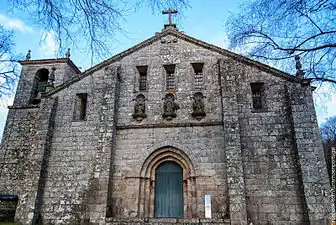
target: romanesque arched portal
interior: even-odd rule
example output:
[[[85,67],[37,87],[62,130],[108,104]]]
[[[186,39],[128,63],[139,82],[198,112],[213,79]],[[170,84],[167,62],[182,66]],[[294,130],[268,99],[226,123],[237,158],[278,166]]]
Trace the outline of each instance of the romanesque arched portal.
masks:
[[[144,163],[140,172],[140,181],[139,206],[138,204],[140,218],[164,217],[185,218],[190,218],[197,217],[197,211],[196,184],[194,167],[190,159],[182,150],[169,146],[167,146],[156,150],[148,156]],[[182,202],[178,202],[175,204],[181,204],[182,211],[178,216],[178,211],[171,215],[167,212],[161,210],[159,215],[157,206],[154,199],[162,198],[161,201],[167,201],[160,207],[170,207],[169,203],[170,199],[166,196],[158,196],[158,194],[163,194],[167,191],[175,191],[171,189],[179,189],[180,187],[182,191]],[[162,190],[162,185],[158,179],[162,179],[157,174],[158,171],[167,170],[178,171],[178,168],[181,168],[182,188],[177,185],[168,190]],[[179,179],[173,177],[169,178],[165,179]],[[177,194],[180,190],[175,190]],[[167,168],[161,168],[166,165],[166,167]]]

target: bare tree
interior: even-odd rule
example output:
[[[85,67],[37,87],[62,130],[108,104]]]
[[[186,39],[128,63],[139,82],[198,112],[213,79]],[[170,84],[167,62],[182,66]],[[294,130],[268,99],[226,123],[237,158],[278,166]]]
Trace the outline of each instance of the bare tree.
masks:
[[[29,21],[35,26],[40,28],[46,32],[51,32],[58,42],[59,52],[63,52],[70,46],[81,50],[85,49],[91,53],[91,60],[105,58],[110,55],[109,50],[117,40],[113,39],[118,32],[124,32],[120,22],[124,21],[128,14],[137,10],[141,7],[150,7],[153,12],[161,12],[162,9],[171,8],[183,9],[189,7],[188,0],[6,0],[12,5],[11,10],[13,14],[19,14],[23,12],[29,12]],[[18,57],[15,57],[14,50],[13,33],[0,25],[0,98],[11,95],[17,79],[17,61]]]
[[[17,80],[18,76],[17,65],[17,59],[13,52],[14,43],[13,42],[13,34],[12,32],[5,29],[4,27],[0,26],[0,99],[4,99],[2,98],[6,96],[11,96],[13,93],[13,89]]]
[[[325,123],[324,122],[320,128],[320,130],[323,142],[324,152],[327,164],[328,171],[330,179],[331,181],[332,175],[331,177],[332,169],[332,147],[336,148],[336,116],[335,116],[328,118]],[[336,152],[334,155],[335,158],[336,154]],[[336,157],[334,160],[336,161]]]
[[[232,50],[236,50],[241,47],[247,55],[251,57],[277,66],[281,69],[291,73],[295,67],[293,65],[293,58],[298,54],[301,58],[306,81],[321,82],[330,82],[336,86],[335,66],[336,50],[336,4],[334,0],[255,0],[242,6],[240,13],[231,17],[228,21],[228,34]]]
[[[7,0],[12,6],[13,13],[26,12],[30,14],[29,20],[36,26],[44,30],[53,32],[62,52],[70,46],[80,49],[88,49],[91,53],[92,58],[104,58],[109,55],[109,50],[114,42],[115,45],[116,41],[114,38],[117,32],[124,32],[120,22],[124,21],[128,14],[132,13],[141,7],[150,7],[153,11],[158,11],[169,7],[181,9],[188,7],[188,0]],[[84,43],[88,46],[78,46],[77,43]]]

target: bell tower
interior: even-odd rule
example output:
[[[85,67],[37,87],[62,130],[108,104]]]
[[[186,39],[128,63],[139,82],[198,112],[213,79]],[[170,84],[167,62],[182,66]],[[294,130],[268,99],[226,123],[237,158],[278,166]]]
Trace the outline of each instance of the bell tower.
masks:
[[[41,98],[41,93],[46,92],[52,88],[57,86],[69,80],[74,76],[80,73],[80,71],[74,63],[68,58],[45,59],[35,60],[31,60],[27,56],[26,59],[18,62],[22,65],[22,69],[13,105],[15,106],[36,105],[40,104]]]

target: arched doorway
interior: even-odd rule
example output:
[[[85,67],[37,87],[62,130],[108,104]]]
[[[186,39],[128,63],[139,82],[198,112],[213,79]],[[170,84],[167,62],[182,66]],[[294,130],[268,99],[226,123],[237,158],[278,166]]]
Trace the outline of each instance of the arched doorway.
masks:
[[[165,161],[158,166],[155,173],[156,178],[155,191],[155,206],[154,213],[155,217],[160,218],[183,218],[184,211],[183,190],[183,170],[180,165],[172,161]]]
[[[169,165],[182,173],[182,185],[181,189],[183,194],[181,198],[182,206],[182,213],[177,216],[171,216],[170,218],[197,218],[197,205],[196,182],[195,170],[190,158],[181,150],[168,145],[155,150],[146,158],[141,169],[140,173],[139,196],[139,202],[138,206],[140,219],[141,218],[164,217],[169,218],[165,215],[159,215],[156,209],[157,203],[155,203],[156,199],[156,190],[160,190],[161,188],[155,186],[161,183],[156,181],[158,178],[157,171],[168,169],[168,164],[172,163],[175,165]]]

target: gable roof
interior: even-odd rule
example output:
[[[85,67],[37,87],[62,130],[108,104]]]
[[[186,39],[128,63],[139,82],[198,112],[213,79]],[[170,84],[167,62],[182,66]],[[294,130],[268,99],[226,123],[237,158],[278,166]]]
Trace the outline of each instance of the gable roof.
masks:
[[[79,74],[66,82],[58,86],[54,89],[45,94],[49,96],[73,84],[94,72],[101,69],[110,64],[116,62],[129,55],[143,48],[148,46],[153,43],[168,35],[171,35],[186,41],[204,48],[218,53],[231,58],[237,61],[257,68],[261,70],[272,74],[276,76],[284,79],[290,81],[296,81],[294,76],[265,64],[259,62],[238,54],[232,52],[214,45],[210,44],[187,35],[182,32],[177,31],[175,28],[168,27],[161,32],[156,33],[154,36],[108,59],[92,67],[80,74]]]

